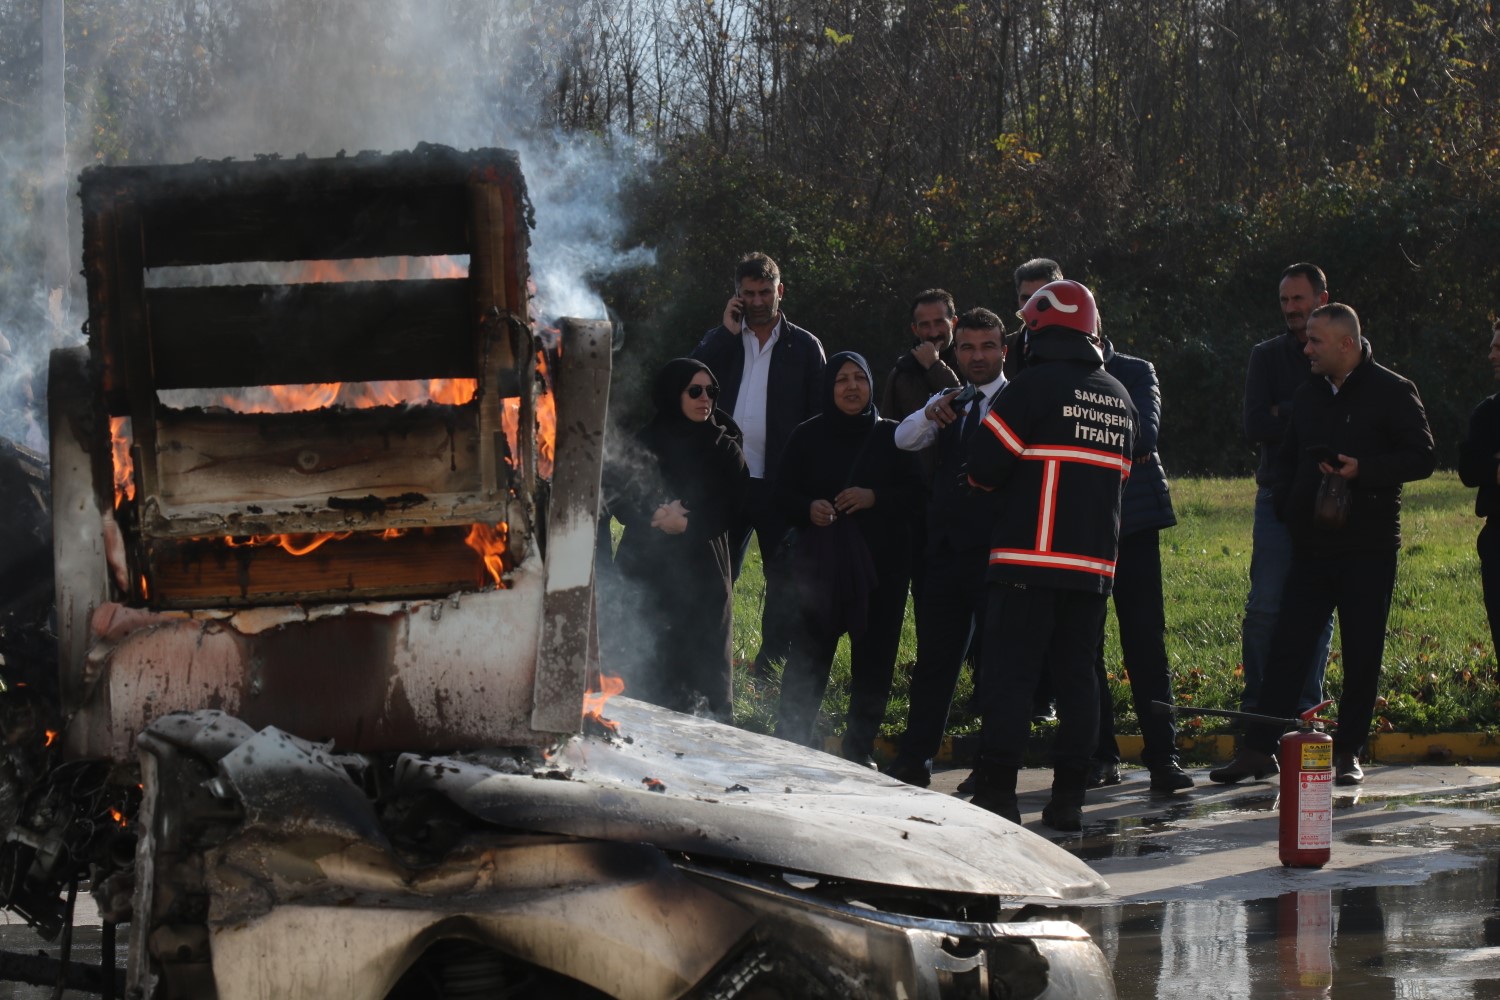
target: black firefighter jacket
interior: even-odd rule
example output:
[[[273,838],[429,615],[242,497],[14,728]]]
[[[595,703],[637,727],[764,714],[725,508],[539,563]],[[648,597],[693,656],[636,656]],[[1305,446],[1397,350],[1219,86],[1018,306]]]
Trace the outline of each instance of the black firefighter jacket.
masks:
[[[1124,387],[1104,370],[1098,349],[1082,336],[1067,332],[1046,332],[1032,338],[1029,364],[1002,391],[969,444],[969,477],[974,486],[1000,491],[999,506],[992,529],[988,576],[989,581],[1110,594],[1117,553],[1122,488],[1130,472],[1137,413]]]
[[[1278,516],[1287,524],[1296,549],[1323,554],[1393,551],[1401,546],[1399,516],[1403,483],[1429,477],[1435,466],[1434,442],[1417,388],[1411,381],[1373,362],[1369,341],[1363,341],[1361,362],[1349,373],[1337,394],[1325,377],[1313,377],[1296,389],[1292,416],[1278,454],[1272,487]],[[1351,504],[1345,525],[1336,530],[1319,527],[1314,521],[1315,498],[1321,478],[1316,457],[1307,452],[1312,447],[1325,447],[1358,460],[1358,476],[1349,482]]]

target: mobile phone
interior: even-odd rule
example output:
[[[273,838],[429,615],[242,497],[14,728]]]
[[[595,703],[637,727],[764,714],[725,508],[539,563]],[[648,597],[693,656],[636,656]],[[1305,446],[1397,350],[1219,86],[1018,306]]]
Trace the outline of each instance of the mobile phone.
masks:
[[[744,304],[737,294],[731,301],[731,308],[734,318],[738,321],[742,321],[744,314]]]
[[[1324,445],[1310,445],[1305,450],[1305,454],[1315,462],[1326,463],[1333,467],[1338,468],[1343,464],[1336,453],[1331,447]]]

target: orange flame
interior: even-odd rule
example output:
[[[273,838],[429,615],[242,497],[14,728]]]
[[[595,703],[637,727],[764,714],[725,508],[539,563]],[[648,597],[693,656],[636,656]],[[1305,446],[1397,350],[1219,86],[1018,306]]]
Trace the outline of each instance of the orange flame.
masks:
[[[132,434],[129,417],[110,417],[111,444],[113,457],[115,504],[116,509],[124,502],[133,498],[135,490],[133,479],[133,459],[131,454]]]
[[[545,353],[539,351],[537,355],[538,370],[544,378],[545,390],[536,399],[535,413],[537,456],[537,474],[544,479],[551,479],[554,469],[557,416],[555,398],[551,390],[551,378]],[[520,398],[510,397],[503,400],[502,419],[502,429],[506,436],[513,465],[519,453],[518,442]]]
[[[311,553],[330,540],[341,540],[351,537],[355,532],[298,533],[253,535],[240,540],[232,536],[224,536],[224,543],[231,548],[239,548],[277,545],[296,557]]]
[[[500,522],[492,528],[487,525],[478,523],[474,524],[465,540],[466,544],[480,554],[493,581],[497,586],[504,587],[502,576],[505,566],[505,556],[508,550],[508,523]]]
[[[600,673],[599,678],[599,690],[585,690],[583,701],[582,713],[585,718],[590,719],[611,732],[618,732],[617,724],[602,715],[605,705],[610,698],[623,692],[625,686],[622,677]]]
[[[128,827],[128,820],[124,813],[115,808],[111,807],[109,811],[111,817],[120,827]]]
[[[51,747],[54,743],[58,735],[58,732],[53,730],[46,730],[44,747]]]

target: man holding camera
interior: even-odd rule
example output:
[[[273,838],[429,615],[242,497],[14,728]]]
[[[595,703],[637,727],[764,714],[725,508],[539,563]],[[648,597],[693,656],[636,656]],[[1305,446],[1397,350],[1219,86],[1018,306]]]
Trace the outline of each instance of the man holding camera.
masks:
[[[924,595],[917,607],[917,658],[911,674],[907,727],[896,759],[887,770],[891,776],[924,788],[931,782],[930,761],[941,747],[953,694],[964,658],[982,614],[989,533],[996,502],[992,494],[976,494],[967,487],[964,474],[965,446],[1007,381],[1002,371],[1005,352],[1003,326],[998,316],[985,308],[968,309],[956,322],[955,357],[967,384],[961,389],[934,395],[925,407],[910,414],[897,428],[894,442],[905,451],[929,451],[936,464],[927,507],[927,545],[924,560]]]
[[[1435,464],[1433,439],[1418,391],[1411,381],[1375,363],[1354,309],[1331,302],[1313,310],[1307,321],[1305,350],[1314,378],[1295,390],[1291,418],[1274,466],[1272,485],[1277,514],[1286,525],[1292,538],[1292,559],[1282,597],[1260,697],[1251,711],[1286,719],[1295,714],[1315,646],[1330,614],[1337,611],[1341,627],[1343,679],[1334,744],[1335,782],[1346,786],[1364,780],[1358,761],[1372,721],[1401,536],[1399,514],[1403,483],[1428,478]],[[1210,772],[1210,779],[1227,784],[1277,773],[1276,746],[1283,727],[1258,724],[1247,731],[1244,748],[1226,767]]]

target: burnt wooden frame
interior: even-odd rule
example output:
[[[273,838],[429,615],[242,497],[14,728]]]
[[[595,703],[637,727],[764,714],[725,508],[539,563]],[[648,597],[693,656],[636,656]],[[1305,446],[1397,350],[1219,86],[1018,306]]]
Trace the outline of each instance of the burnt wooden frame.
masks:
[[[81,180],[91,362],[104,412],[131,418],[136,496],[130,546],[132,581],[146,580],[154,605],[183,607],[259,602],[253,596],[204,592],[177,601],[154,585],[153,559],[161,552],[180,552],[182,540],[207,536],[456,526],[507,521],[513,551],[525,552],[532,529],[536,468],[533,434],[520,432],[513,470],[502,422],[504,398],[518,397],[522,430],[534,424],[535,365],[527,303],[528,204],[516,154],[494,148],[461,153],[441,146],[393,154],[87,169]],[[172,410],[159,404],[158,390],[300,383],[473,377],[479,390],[468,404],[274,415]],[[467,279],[147,288],[146,271],[160,267],[461,254],[471,259]],[[213,480],[181,454],[196,449],[243,464],[247,495],[237,498]],[[397,595],[308,582],[311,591],[276,597],[307,600]],[[434,594],[452,586],[452,567],[425,585]],[[406,469],[389,443],[393,436],[408,448]],[[421,584],[396,588],[401,597],[423,590]],[[447,430],[447,450],[430,442]],[[95,483],[102,501],[111,486]],[[426,459],[411,458],[422,441]]]

